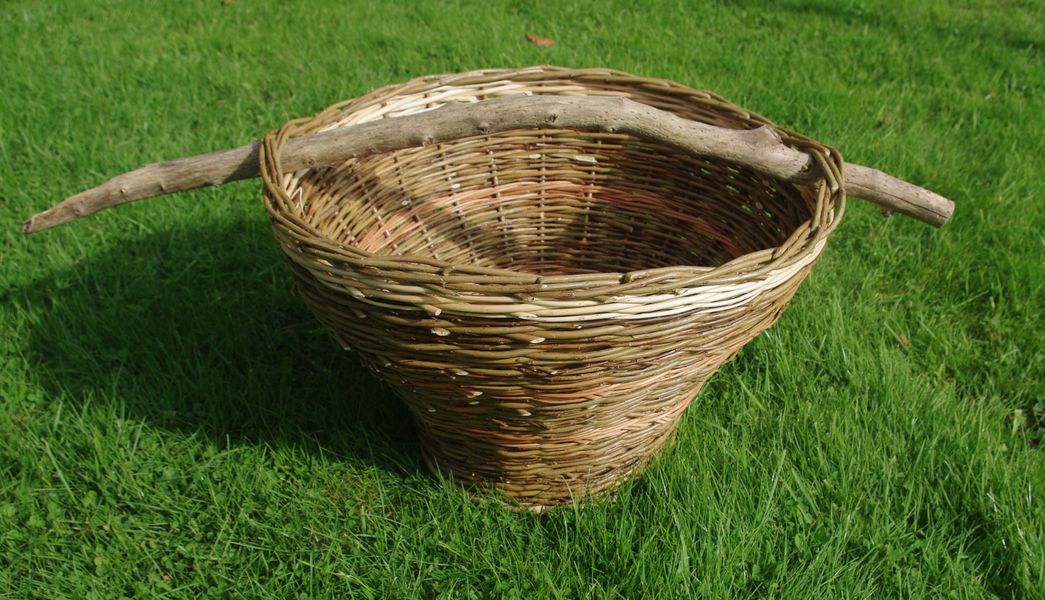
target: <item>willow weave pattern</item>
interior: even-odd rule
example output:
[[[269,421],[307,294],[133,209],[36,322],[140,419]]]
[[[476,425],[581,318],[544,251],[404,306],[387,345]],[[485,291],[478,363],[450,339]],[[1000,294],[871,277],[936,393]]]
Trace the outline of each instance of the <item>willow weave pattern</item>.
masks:
[[[334,105],[314,117],[291,121],[265,138],[261,156],[265,203],[300,296],[335,338],[398,393],[415,419],[427,466],[462,482],[495,488],[522,505],[538,508],[610,493],[668,442],[680,417],[708,377],[756,335],[775,322],[819,256],[845,209],[842,157],[835,150],[782,128],[709,92],[605,69],[578,70],[544,66],[513,70],[490,70],[419,78]],[[721,160],[692,155],[622,134],[552,129],[508,131],[350,160],[335,166],[284,173],[279,154],[287,138],[433,109],[453,100],[470,102],[516,94],[620,95],[679,116],[727,128],[773,127],[788,144],[815,157],[824,176],[809,183],[784,182]]]

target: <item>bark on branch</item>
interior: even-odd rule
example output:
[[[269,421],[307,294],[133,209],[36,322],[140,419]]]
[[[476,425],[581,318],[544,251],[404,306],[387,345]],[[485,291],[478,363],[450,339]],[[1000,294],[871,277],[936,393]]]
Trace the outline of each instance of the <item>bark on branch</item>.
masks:
[[[693,121],[623,98],[571,96],[513,96],[472,103],[456,102],[422,113],[366,123],[288,140],[281,159],[287,171],[333,164],[352,158],[514,129],[555,128],[625,133],[641,139],[662,143],[685,152],[724,159],[785,180],[802,180],[815,176],[817,167],[811,157],[784,144],[772,129],[737,130],[722,128]],[[258,152],[259,142],[248,146],[153,164],[119,175],[99,186],[77,194],[27,220],[22,229],[27,235],[135,200],[254,177],[259,175]],[[938,227],[946,223],[955,209],[951,200],[863,165],[846,164],[845,173],[847,193],[872,201],[887,211],[905,214]]]

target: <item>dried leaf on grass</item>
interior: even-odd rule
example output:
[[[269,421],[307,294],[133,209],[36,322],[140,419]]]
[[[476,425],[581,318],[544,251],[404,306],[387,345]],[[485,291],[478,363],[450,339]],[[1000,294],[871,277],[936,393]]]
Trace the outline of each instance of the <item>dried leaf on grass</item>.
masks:
[[[527,33],[526,38],[532,43],[538,46],[545,47],[550,47],[554,46],[556,42],[552,39],[547,37],[540,36],[532,33]]]

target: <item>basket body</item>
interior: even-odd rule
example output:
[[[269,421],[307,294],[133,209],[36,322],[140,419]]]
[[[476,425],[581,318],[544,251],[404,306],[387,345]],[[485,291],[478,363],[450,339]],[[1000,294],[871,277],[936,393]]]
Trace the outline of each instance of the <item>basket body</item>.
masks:
[[[511,94],[618,94],[685,117],[725,127],[749,128],[774,125],[710,93],[613,71],[535,67],[420,78],[333,106],[312,118],[292,122],[266,137],[262,161],[266,207],[302,298],[336,339],[357,351],[363,363],[393,388],[414,416],[428,467],[468,483],[496,488],[526,506],[548,506],[611,492],[670,439],[681,415],[705,381],[749,340],[775,322],[819,256],[844,207],[840,155],[817,143],[777,127],[784,140],[816,157],[828,178],[801,184],[783,182],[722,161],[686,155],[623,135],[557,129],[512,131],[352,160],[335,167],[284,173],[279,163],[280,148],[287,137],[435,108],[451,100],[474,101]]]

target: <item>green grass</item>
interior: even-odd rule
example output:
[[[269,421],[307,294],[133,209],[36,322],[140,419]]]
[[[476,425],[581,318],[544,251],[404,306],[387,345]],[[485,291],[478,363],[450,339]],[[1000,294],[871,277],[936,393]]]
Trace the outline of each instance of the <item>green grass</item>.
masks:
[[[283,3],[282,2],[5,2],[0,17],[3,52],[0,103],[0,597],[25,598],[142,596],[269,597],[762,597],[1042,597],[1045,592],[1045,445],[1045,234],[1045,67],[1041,2],[884,3],[865,6],[848,2],[647,3],[611,2]],[[826,253],[782,320],[715,377],[686,415],[674,447],[610,503],[536,516],[507,510],[425,475],[406,411],[324,333],[293,296],[253,181],[132,206],[26,239],[17,230],[26,215],[138,164],[246,143],[286,119],[418,74],[535,63],[612,67],[704,87],[846,152],[846,156],[940,191],[960,203],[953,223],[938,231],[901,218],[882,220],[871,206],[854,201]],[[559,41],[549,50],[525,42],[529,30]]]

